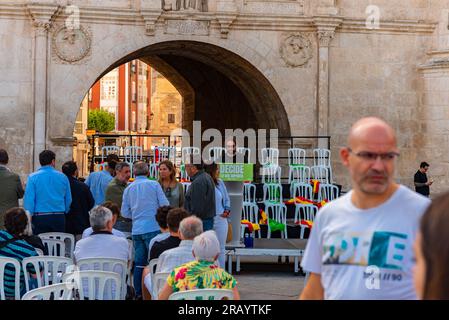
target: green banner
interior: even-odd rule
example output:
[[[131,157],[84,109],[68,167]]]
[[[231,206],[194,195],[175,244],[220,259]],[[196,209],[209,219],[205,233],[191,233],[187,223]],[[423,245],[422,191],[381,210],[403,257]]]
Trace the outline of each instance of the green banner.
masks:
[[[224,181],[253,181],[253,164],[239,163],[220,163],[220,178]]]

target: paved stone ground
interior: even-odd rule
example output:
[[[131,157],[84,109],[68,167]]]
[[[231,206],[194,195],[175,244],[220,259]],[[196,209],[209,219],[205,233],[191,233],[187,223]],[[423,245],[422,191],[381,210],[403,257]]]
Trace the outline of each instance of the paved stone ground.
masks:
[[[235,274],[235,262],[233,268],[233,274],[237,280],[240,295],[242,300],[296,300],[303,288],[304,284],[304,276],[295,276],[293,270],[293,263],[287,264],[284,263],[280,264],[277,263],[277,258],[269,257],[264,258],[258,257],[241,257],[241,270],[240,274]]]

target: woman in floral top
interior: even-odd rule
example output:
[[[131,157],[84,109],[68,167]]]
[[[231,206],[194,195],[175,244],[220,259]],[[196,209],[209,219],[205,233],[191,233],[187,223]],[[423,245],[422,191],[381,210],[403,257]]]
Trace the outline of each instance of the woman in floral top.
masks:
[[[197,289],[225,289],[232,290],[234,295],[234,300],[239,300],[240,298],[237,288],[237,283],[234,277],[216,265],[216,261],[220,252],[220,245],[214,230],[210,230],[203,233],[194,239],[192,248],[195,260],[177,267],[170,274],[165,285],[161,291],[159,296],[159,300],[167,300],[170,295],[176,292]]]

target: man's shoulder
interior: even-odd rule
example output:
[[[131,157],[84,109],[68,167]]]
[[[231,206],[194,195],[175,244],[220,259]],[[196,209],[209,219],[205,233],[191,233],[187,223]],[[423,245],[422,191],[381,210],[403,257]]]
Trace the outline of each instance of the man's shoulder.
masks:
[[[404,207],[413,208],[419,209],[423,207],[427,207],[431,203],[430,199],[414,191],[403,185],[400,185],[398,190],[400,193],[398,196],[397,201],[401,203]]]

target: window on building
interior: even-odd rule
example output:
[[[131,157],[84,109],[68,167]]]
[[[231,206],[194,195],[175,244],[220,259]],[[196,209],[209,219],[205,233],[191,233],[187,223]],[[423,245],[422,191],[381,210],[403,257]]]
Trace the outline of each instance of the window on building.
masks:
[[[136,72],[136,62],[134,59],[131,63],[131,72],[134,73]]]
[[[136,102],[137,98],[136,87],[136,82],[134,81],[132,81],[132,102]]]
[[[168,123],[174,124],[175,122],[175,114],[168,114]]]

